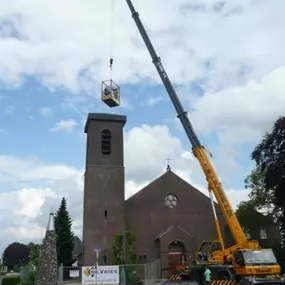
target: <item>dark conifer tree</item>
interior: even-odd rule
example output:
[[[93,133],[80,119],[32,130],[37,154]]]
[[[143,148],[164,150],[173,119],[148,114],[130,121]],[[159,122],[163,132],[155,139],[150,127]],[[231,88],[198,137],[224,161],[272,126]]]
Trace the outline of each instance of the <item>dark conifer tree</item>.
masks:
[[[57,248],[58,262],[59,264],[63,264],[65,266],[71,266],[73,262],[72,254],[73,250],[73,241],[74,235],[71,228],[72,226],[72,220],[67,209],[67,205],[66,200],[65,198],[62,198],[61,204],[59,208],[59,209],[55,215],[55,228],[57,236]]]

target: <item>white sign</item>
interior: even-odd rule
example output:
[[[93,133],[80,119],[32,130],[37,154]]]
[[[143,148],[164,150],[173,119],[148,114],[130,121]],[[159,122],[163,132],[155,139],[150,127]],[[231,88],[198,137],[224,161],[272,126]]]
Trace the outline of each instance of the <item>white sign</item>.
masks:
[[[82,284],[95,284],[95,277],[94,279],[95,273],[95,267],[82,267]]]
[[[80,270],[70,270],[69,273],[69,277],[74,277],[72,278],[79,277],[80,276],[79,271]]]
[[[98,266],[97,268],[93,266],[89,267],[88,266],[84,266],[83,268],[82,266],[82,284],[98,284],[107,285],[114,284],[118,285],[119,283],[119,266]]]

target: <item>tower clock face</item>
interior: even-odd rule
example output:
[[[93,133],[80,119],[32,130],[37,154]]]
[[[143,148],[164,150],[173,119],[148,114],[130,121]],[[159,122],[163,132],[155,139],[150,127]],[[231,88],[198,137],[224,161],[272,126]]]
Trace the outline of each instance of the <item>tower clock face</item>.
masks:
[[[178,204],[178,199],[176,195],[172,194],[168,194],[165,198],[165,205],[170,208],[173,208],[177,206]]]

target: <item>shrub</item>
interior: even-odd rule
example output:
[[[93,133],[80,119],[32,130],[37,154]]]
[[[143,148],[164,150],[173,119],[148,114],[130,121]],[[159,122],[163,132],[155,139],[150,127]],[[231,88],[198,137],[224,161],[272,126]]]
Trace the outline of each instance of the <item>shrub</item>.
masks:
[[[10,276],[8,277],[4,277],[2,281],[2,285],[19,285],[20,283],[20,276]]]
[[[21,282],[21,285],[34,285],[35,283],[35,273],[34,271],[30,271],[28,276],[26,280]]]
[[[14,265],[13,270],[15,272],[20,272],[20,266],[18,265]]]

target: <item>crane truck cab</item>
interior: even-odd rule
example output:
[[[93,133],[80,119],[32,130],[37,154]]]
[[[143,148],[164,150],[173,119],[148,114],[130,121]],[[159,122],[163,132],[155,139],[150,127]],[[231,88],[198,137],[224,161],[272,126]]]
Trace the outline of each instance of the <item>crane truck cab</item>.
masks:
[[[196,263],[199,264],[207,263],[212,264],[217,264],[232,265],[235,271],[236,275],[245,276],[251,276],[253,275],[258,276],[277,275],[281,273],[281,269],[276,258],[274,253],[272,249],[257,249],[235,248],[231,251],[225,253],[226,255],[222,252],[220,242],[217,240],[213,241],[203,241],[200,247],[196,256]]]
[[[261,249],[257,250],[245,249],[234,250],[233,258],[232,259],[232,263],[237,275],[245,276],[252,275],[276,275],[280,274],[281,269],[276,258],[274,253],[272,249]]]
[[[223,258],[217,258],[218,255],[217,254],[222,251],[222,247],[220,241],[218,240],[207,240],[202,242],[196,254],[196,262],[198,262],[198,263],[206,261],[214,264],[215,263],[222,263],[224,262]]]

